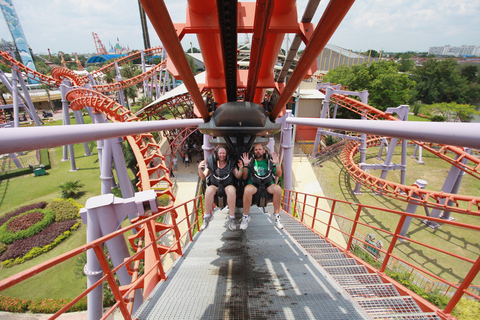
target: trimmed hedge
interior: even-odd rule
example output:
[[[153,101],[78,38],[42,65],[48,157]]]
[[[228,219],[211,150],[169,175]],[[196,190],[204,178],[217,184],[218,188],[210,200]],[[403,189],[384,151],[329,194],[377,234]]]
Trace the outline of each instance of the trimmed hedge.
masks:
[[[45,209],[33,209],[35,210],[28,211],[16,217],[12,217],[5,223],[0,227],[0,242],[6,244],[10,244],[17,240],[30,237],[40,232],[53,222],[55,219],[55,214],[53,211]],[[8,231],[8,223],[18,218],[18,217],[36,211],[38,211],[44,214],[44,219],[34,224],[27,229],[16,232],[12,232]]]
[[[0,181],[3,180],[14,178],[20,176],[28,175],[33,173],[31,168],[30,170],[29,166],[24,168],[21,168],[9,171],[6,173],[0,175]],[[39,151],[40,155],[40,163],[44,165],[44,169],[46,170],[51,169],[51,167],[48,150],[46,149],[42,149]]]

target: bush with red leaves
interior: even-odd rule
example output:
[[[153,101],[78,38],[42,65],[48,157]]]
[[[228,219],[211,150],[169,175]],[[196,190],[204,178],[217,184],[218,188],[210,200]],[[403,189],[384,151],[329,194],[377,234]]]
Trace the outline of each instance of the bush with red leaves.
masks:
[[[19,217],[7,223],[7,230],[14,233],[23,230],[30,228],[31,226],[40,221],[44,218],[44,214],[38,211],[34,211]]]
[[[25,206],[23,206],[5,214],[4,216],[0,217],[0,226],[1,226],[11,218],[19,215],[25,212],[30,211],[36,209],[43,209],[47,206],[47,202],[43,201],[41,202]]]

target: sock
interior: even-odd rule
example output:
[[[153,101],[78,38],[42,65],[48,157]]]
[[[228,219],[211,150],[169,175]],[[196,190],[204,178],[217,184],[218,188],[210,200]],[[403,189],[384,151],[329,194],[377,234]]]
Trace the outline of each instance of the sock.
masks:
[[[250,216],[248,215],[243,215],[243,217],[248,218]]]
[[[275,217],[280,217],[280,214],[274,214]]]
[[[211,214],[205,214],[204,219],[211,217]]]

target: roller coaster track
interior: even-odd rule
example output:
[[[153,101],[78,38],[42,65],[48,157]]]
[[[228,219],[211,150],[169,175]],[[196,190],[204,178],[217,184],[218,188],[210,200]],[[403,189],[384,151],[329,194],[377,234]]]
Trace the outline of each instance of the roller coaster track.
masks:
[[[126,138],[131,146],[138,164],[139,171],[138,176],[140,180],[137,184],[138,188],[143,191],[149,190],[158,183],[163,181],[168,184],[168,188],[163,191],[156,191],[157,196],[169,195],[173,202],[175,198],[171,189],[172,185],[169,176],[169,172],[165,164],[165,159],[161,152],[160,147],[156,142],[152,134],[141,134],[133,136],[127,136]],[[92,107],[99,112],[104,114],[111,122],[126,122],[141,121],[131,111],[98,92],[88,89],[79,88],[70,91],[67,95],[67,99],[71,102],[70,107],[74,110],[80,110],[87,106]],[[155,165],[151,168],[150,164],[152,160]]]
[[[0,62],[12,68],[16,67],[22,72],[29,78],[51,86],[55,86],[58,87],[62,81],[60,79],[56,79],[52,77],[42,74],[25,66],[14,59],[6,52],[0,50]]]
[[[99,69],[93,70],[93,71],[89,73],[95,78],[96,78],[106,73],[115,68],[115,62],[120,66],[136,59],[140,59],[141,57],[141,51],[138,51],[126,56],[118,59],[113,62],[110,63]],[[147,56],[152,56],[163,52],[163,48],[161,47],[155,47],[150,49],[144,50],[144,54]]]
[[[150,70],[132,78],[124,80],[112,84],[100,85],[96,85],[92,87],[99,92],[107,92],[111,91],[124,89],[131,86],[135,85],[149,78],[166,69],[166,59],[160,63],[156,65]]]
[[[433,207],[475,215],[480,215],[480,197],[465,196],[461,195],[446,193],[442,191],[433,191],[425,190],[412,186],[408,186],[378,178],[363,171],[357,163],[355,163],[354,157],[359,151],[359,144],[354,141],[350,141],[344,148],[341,155],[341,160],[344,166],[352,178],[366,187],[378,193],[397,199],[409,202],[418,200],[411,198],[414,193],[422,198],[417,202]],[[463,148],[454,146],[436,145],[428,143],[413,141],[436,156],[459,168],[463,171],[480,180],[480,159],[472,155],[465,152]],[[342,95],[336,94],[332,94],[330,101],[345,108],[372,120],[377,120],[384,119],[394,121],[401,121],[392,115],[379,110],[373,107],[352,98]],[[380,144],[379,138],[370,138],[367,142],[367,148],[377,146]],[[460,162],[464,159],[468,159],[467,165]],[[452,154],[456,156],[455,160],[446,154]],[[454,203],[454,207],[450,206],[449,203]]]
[[[52,76],[47,76],[29,68],[12,58],[7,52],[0,51],[0,62],[10,67],[15,67],[29,78],[54,87],[59,87],[63,78],[69,78],[75,86],[82,86],[89,81],[87,76],[80,76],[68,68],[62,67],[56,67],[51,70]],[[166,69],[166,59],[160,63],[156,65],[150,70],[132,78],[111,84],[94,86],[95,89],[100,92],[106,92],[123,89],[139,83]],[[137,52],[117,60],[116,59],[117,64],[122,65],[136,59],[140,58],[141,52]],[[115,67],[115,62],[113,62],[100,69],[94,70],[91,73],[95,78],[111,70]],[[148,55],[152,55],[163,52],[161,46],[143,51]]]

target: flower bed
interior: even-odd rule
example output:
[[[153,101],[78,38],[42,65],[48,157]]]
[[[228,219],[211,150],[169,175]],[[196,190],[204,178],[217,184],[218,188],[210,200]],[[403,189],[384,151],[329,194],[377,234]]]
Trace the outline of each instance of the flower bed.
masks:
[[[1,226],[10,219],[28,211],[30,211],[36,209],[43,209],[47,206],[47,202],[43,201],[41,202],[21,207],[4,215],[3,217],[0,217],[0,226]]]
[[[10,267],[19,263],[23,263],[25,260],[29,260],[45,252],[49,251],[64,239],[70,235],[70,232],[77,229],[80,223],[75,220],[67,220],[65,221],[57,222],[52,224],[34,236],[27,238],[18,240],[12,243],[4,253],[0,257],[3,266]],[[24,256],[26,257],[16,262],[7,260],[15,259]],[[62,236],[61,239],[56,239]]]
[[[6,244],[10,244],[17,240],[34,236],[40,232],[52,223],[55,219],[55,214],[53,211],[45,209],[33,209],[35,210],[28,211],[16,217],[12,217],[5,223],[0,227],[0,242]],[[9,224],[12,223],[15,225],[14,220],[20,219],[26,223],[30,223],[28,224],[25,229],[19,230],[16,228],[10,231]],[[35,219],[23,219],[23,216],[31,216],[29,215],[34,212],[39,212],[43,214],[43,219],[37,222]]]

